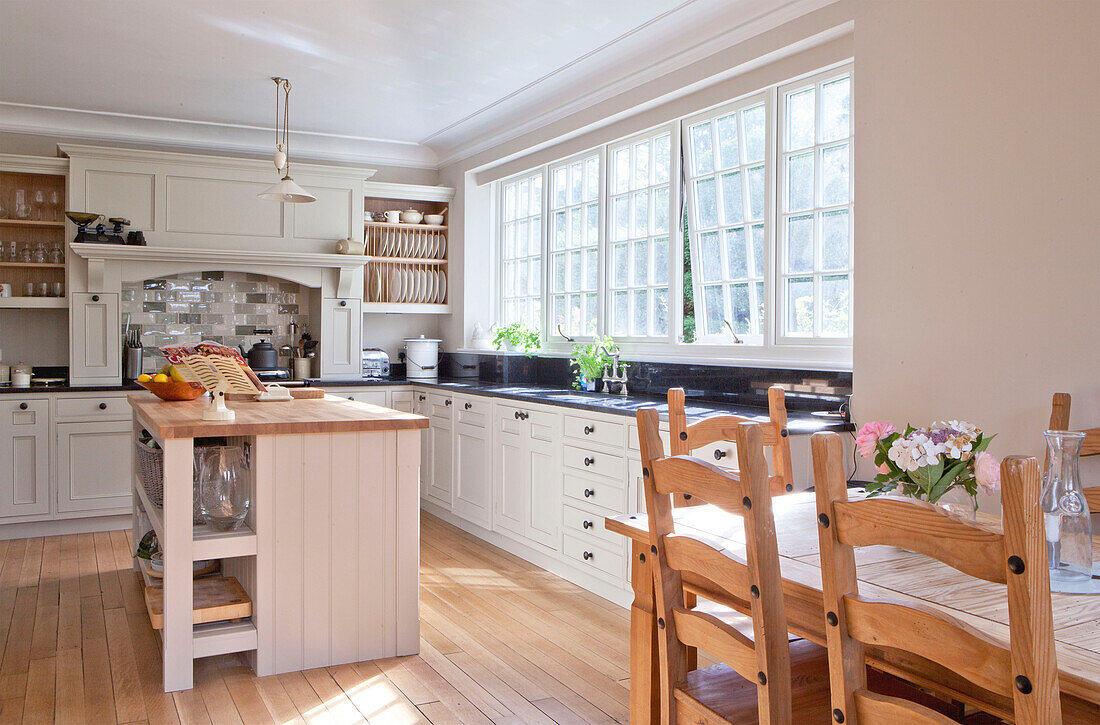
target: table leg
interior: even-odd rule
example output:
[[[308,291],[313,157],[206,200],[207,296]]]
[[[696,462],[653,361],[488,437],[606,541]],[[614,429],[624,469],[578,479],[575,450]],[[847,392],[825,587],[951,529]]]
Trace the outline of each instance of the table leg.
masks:
[[[630,725],[656,725],[660,716],[660,691],[659,684],[660,670],[658,652],[654,583],[648,545],[632,539],[631,585],[635,596],[631,608],[630,667]]]
[[[193,440],[188,438],[163,440],[163,479],[164,499],[163,516],[164,540],[160,541],[163,552],[164,570],[163,582],[164,594],[163,651],[163,686],[165,692],[191,689],[193,685],[192,532],[193,498]]]

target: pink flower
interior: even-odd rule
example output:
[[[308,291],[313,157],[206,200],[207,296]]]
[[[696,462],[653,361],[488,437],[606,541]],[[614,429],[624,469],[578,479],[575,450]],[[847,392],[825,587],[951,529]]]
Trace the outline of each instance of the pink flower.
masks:
[[[876,471],[880,474],[889,474],[890,470],[889,466],[885,463],[876,466]]]
[[[856,447],[861,456],[866,457],[872,456],[875,451],[877,442],[897,431],[893,425],[887,422],[881,422],[873,421],[865,424],[859,431],[856,440]]]
[[[982,490],[991,494],[1000,489],[1000,461],[994,456],[986,452],[980,452],[975,459],[975,477]]]

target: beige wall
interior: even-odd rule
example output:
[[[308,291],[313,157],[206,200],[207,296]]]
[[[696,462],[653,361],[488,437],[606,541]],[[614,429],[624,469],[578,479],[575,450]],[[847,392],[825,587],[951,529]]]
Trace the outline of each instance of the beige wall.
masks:
[[[1100,83],[1100,3],[955,0],[891,1],[861,0],[856,4],[854,113],[856,121],[855,180],[854,413],[859,423],[874,419],[917,423],[960,416],[998,434],[990,450],[996,454],[1041,454],[1052,392],[1072,393],[1075,426],[1100,425],[1100,237],[1096,229],[1100,167]],[[1100,485],[1100,460],[1081,465],[1083,475]]]

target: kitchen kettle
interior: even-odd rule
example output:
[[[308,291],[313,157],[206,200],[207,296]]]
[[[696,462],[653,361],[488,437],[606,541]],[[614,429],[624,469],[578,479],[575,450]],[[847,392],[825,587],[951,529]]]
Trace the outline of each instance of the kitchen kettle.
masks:
[[[262,338],[259,342],[255,343],[246,354],[242,345],[240,348],[241,353],[246,356],[250,368],[257,370],[270,370],[279,368],[279,358],[278,349],[271,344]]]

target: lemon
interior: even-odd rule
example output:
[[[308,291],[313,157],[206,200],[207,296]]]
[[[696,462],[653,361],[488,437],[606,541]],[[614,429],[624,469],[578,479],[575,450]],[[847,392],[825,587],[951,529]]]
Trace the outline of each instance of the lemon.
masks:
[[[164,364],[166,365],[163,365],[159,372],[164,375],[168,375],[172,365],[168,363]]]
[[[152,380],[152,376],[148,374],[142,374],[137,377],[137,382],[148,382]]]
[[[180,382],[186,382],[185,378],[182,375],[174,365],[169,367],[168,374],[173,381]]]
[[[153,382],[163,383],[169,381],[169,377],[162,373],[157,373],[152,379]]]

